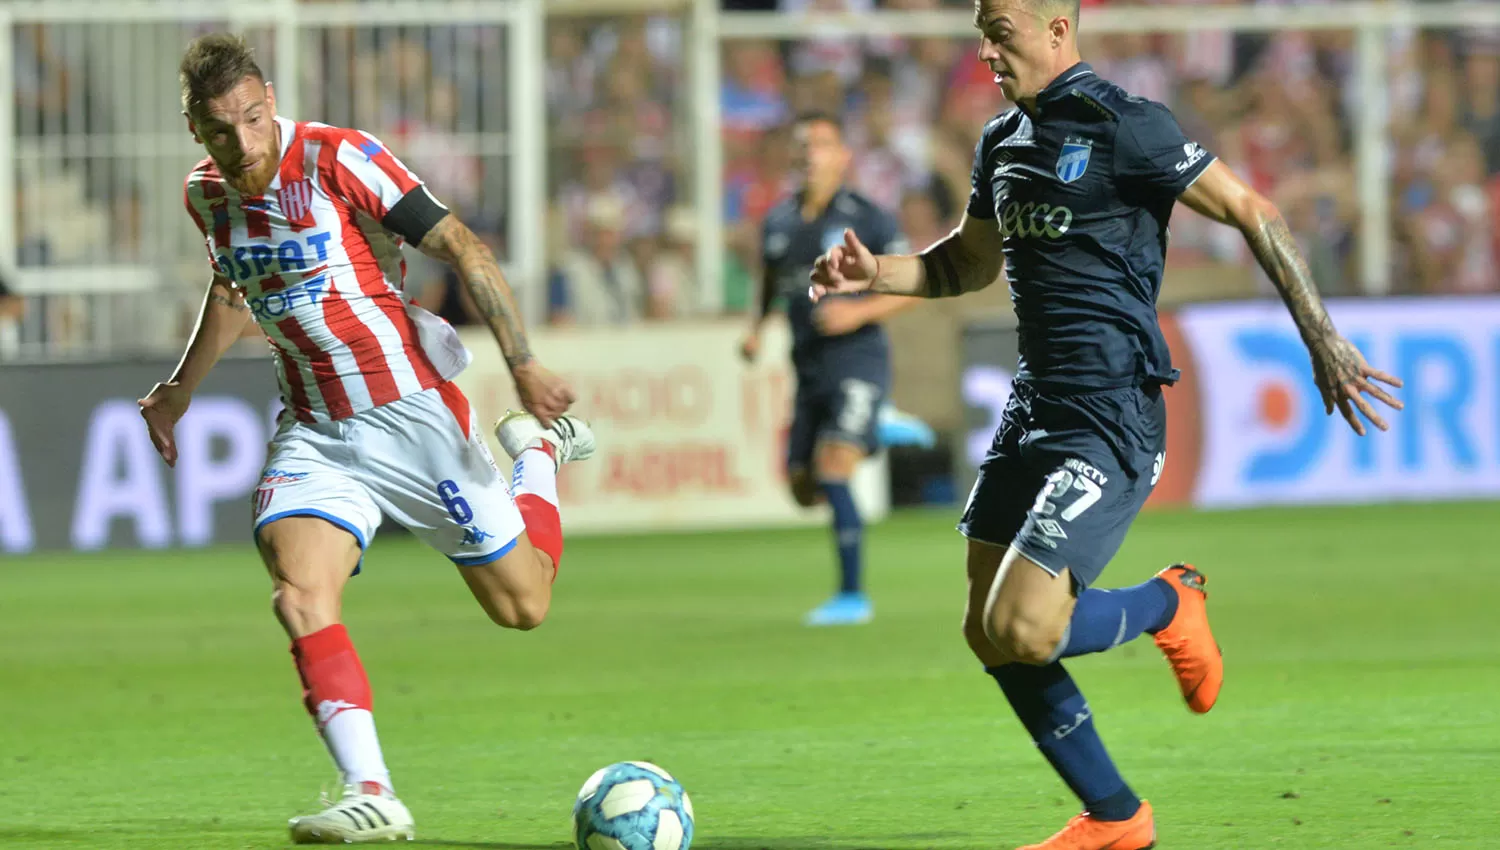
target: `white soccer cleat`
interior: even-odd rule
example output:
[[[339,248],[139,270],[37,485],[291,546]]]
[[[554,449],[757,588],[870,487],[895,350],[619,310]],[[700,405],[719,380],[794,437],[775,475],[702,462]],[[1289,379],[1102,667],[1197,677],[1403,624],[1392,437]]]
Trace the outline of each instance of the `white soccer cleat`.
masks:
[[[289,828],[293,842],[299,844],[328,844],[381,842],[402,840],[409,841],[414,838],[414,821],[408,809],[396,798],[385,793],[365,793],[377,789],[372,782],[362,786],[346,785],[342,797],[319,813],[290,819]]]
[[[585,420],[567,413],[558,418],[551,428],[543,428],[535,416],[524,412],[509,411],[495,426],[496,437],[509,456],[514,459],[536,440],[540,439],[554,447],[558,465],[589,459],[596,450],[596,438],[590,426]]]

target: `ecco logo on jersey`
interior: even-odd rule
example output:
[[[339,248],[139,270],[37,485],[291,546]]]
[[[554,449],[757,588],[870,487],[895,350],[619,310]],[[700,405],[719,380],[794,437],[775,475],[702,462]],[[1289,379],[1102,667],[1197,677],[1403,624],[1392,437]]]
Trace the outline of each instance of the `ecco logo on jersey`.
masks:
[[[324,295],[328,287],[328,277],[323,274],[296,285],[279,291],[266,293],[259,297],[249,298],[247,302],[255,318],[259,321],[275,320],[279,319],[303,304],[316,304]]]
[[[314,250],[318,261],[327,261],[331,234],[325,230],[309,234],[299,239],[288,239],[275,246],[268,244],[258,244],[236,247],[232,253],[222,250],[215,256],[221,273],[239,284],[278,271],[306,270],[310,262],[306,255],[305,247]],[[277,268],[270,268],[274,260]]]
[[[1000,211],[1000,232],[1004,238],[1039,238],[1056,239],[1067,233],[1073,221],[1073,212],[1067,207],[1029,202],[1005,204]]]

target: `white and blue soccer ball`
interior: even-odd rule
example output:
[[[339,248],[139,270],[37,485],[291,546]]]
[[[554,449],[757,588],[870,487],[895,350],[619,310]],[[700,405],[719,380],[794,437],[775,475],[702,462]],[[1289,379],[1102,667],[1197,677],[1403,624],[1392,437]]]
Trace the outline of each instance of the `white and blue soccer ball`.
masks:
[[[694,833],[694,816],[691,801],[680,783],[662,768],[646,762],[632,761],[613,764],[594,772],[581,788],[574,806],[574,844],[578,850],[689,850]]]

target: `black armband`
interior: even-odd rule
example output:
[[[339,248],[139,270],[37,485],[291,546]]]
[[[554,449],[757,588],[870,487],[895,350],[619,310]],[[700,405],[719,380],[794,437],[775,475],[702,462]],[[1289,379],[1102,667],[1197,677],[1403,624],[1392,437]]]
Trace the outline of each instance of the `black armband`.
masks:
[[[919,255],[926,279],[926,288],[922,295],[929,297],[956,297],[963,293],[962,281],[953,260],[949,255],[948,246],[942,242]]]
[[[382,221],[384,227],[400,236],[414,246],[418,246],[432,228],[448,214],[449,210],[434,198],[424,185],[419,185],[404,195],[386,214]]]

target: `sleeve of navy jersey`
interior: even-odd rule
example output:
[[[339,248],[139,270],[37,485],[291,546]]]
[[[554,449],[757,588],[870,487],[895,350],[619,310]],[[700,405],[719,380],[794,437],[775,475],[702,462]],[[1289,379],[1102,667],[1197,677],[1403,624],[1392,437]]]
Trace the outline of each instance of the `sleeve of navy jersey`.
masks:
[[[1122,111],[1115,144],[1115,173],[1121,187],[1140,194],[1143,199],[1174,199],[1194,183],[1216,158],[1206,148],[1187,138],[1170,110],[1162,104],[1140,99],[1129,109]]]
[[[985,162],[992,132],[999,122],[995,120],[986,125],[976,146],[971,176],[971,190],[966,209],[967,213],[970,217],[985,220],[994,220],[996,216],[993,193],[989,175],[986,174]]]
[[[786,253],[789,238],[783,233],[778,220],[777,209],[773,208],[763,219],[760,243],[761,260],[763,268],[774,268],[781,262]]]

